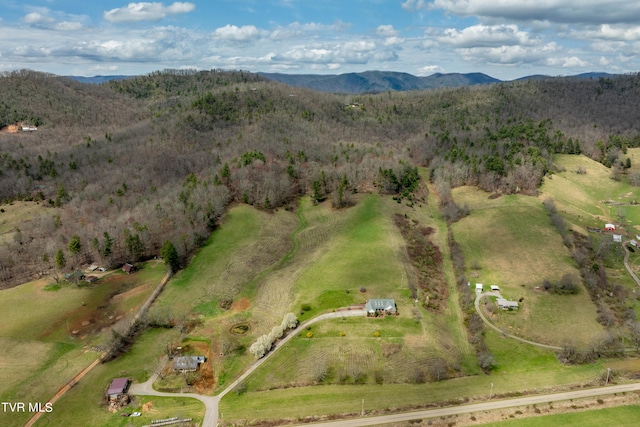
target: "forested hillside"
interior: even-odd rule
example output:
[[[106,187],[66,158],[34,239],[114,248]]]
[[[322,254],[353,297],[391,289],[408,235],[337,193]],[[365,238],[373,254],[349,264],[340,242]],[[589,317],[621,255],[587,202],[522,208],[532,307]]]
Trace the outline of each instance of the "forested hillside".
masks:
[[[23,123],[39,126],[37,132],[0,133],[0,198],[5,204],[18,200],[39,201],[45,214],[6,233],[0,243],[0,280],[4,286],[14,285],[41,273],[70,270],[87,261],[112,265],[158,255],[165,241],[172,240],[182,259],[205,240],[231,201],[236,200],[269,209],[289,205],[298,195],[312,191],[318,198],[331,197],[337,205],[347,204],[350,192],[374,191],[403,192],[415,165],[427,165],[444,198],[449,188],[464,184],[477,185],[490,191],[534,193],[544,175],[553,170],[552,153],[583,153],[611,167],[613,172],[625,170],[625,148],[640,145],[639,127],[640,75],[594,80],[557,79],[507,83],[481,87],[344,96],[293,88],[244,72],[194,71],[167,71],[93,86],[37,72],[22,71],[3,74],[0,78],[0,126]]]

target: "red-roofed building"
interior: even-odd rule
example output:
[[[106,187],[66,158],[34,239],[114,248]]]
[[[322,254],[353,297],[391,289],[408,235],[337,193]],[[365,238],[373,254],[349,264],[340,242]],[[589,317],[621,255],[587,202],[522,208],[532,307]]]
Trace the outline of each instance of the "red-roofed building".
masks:
[[[111,383],[107,391],[107,395],[110,400],[114,400],[118,398],[119,395],[126,394],[129,386],[129,378],[115,378]]]

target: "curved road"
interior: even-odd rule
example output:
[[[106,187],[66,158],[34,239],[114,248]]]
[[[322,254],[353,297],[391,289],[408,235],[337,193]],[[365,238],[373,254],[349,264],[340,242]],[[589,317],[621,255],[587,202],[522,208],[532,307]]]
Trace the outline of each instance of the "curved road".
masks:
[[[184,397],[193,398],[199,400],[205,404],[205,415],[202,427],[216,427],[218,422],[218,405],[221,398],[231,391],[239,384],[243,381],[279,349],[296,336],[298,335],[298,331],[319,321],[345,317],[366,316],[366,312],[363,308],[355,310],[349,310],[337,311],[320,315],[300,325],[276,343],[272,349],[262,358],[253,363],[250,368],[246,371],[237,379],[216,396],[205,396],[193,393],[171,393],[159,392],[153,389],[153,384],[157,378],[158,374],[154,373],[146,382],[138,384],[132,384],[129,390],[129,394],[171,397]]]

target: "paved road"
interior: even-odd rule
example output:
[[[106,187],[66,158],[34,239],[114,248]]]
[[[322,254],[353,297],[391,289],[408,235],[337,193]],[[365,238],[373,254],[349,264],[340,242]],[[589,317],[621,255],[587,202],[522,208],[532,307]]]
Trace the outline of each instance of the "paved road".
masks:
[[[218,404],[221,398],[231,391],[251,374],[272,355],[289,341],[298,335],[298,331],[307,327],[315,323],[323,320],[354,316],[365,317],[366,313],[364,309],[358,309],[356,310],[344,310],[327,313],[318,316],[298,326],[298,329],[292,331],[282,339],[275,344],[271,351],[262,358],[258,360],[246,371],[237,379],[216,396],[207,396],[191,393],[165,393],[154,390],[152,386],[157,378],[157,373],[155,373],[144,383],[130,385],[129,393],[133,395],[143,395],[193,398],[199,400],[205,404],[206,409],[203,423],[203,427],[216,427],[218,422]]]
[[[517,398],[504,400],[493,400],[482,403],[456,406],[396,414],[320,423],[303,424],[304,426],[331,427],[356,427],[367,426],[424,419],[436,417],[462,414],[490,410],[560,401],[605,395],[624,392],[640,391],[640,383],[602,387],[593,389],[583,389],[574,391]]]

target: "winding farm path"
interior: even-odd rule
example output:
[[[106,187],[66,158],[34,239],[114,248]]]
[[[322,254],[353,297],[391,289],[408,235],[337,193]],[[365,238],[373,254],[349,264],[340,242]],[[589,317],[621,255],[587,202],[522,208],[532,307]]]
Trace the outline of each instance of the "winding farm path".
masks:
[[[193,398],[199,400],[205,404],[205,415],[202,427],[216,427],[218,422],[218,404],[221,398],[230,392],[250,375],[277,351],[293,338],[298,335],[298,331],[322,320],[333,319],[345,317],[365,317],[367,312],[363,309],[341,309],[334,312],[326,313],[315,317],[300,325],[275,344],[271,351],[267,353],[264,357],[256,361],[238,378],[224,389],[222,392],[215,396],[205,396],[193,393],[165,393],[154,390],[152,386],[157,378],[157,373],[155,373],[144,383],[131,385],[129,393],[133,395],[143,395]]]
[[[499,333],[509,338],[525,343],[539,347],[544,348],[555,350],[562,350],[562,347],[558,346],[549,345],[532,341],[519,337],[501,329],[496,326],[487,319],[483,313],[480,307],[480,300],[485,296],[493,296],[501,298],[501,294],[498,292],[486,292],[482,293],[478,292],[474,302],[475,308],[478,314],[486,325],[493,329]]]

